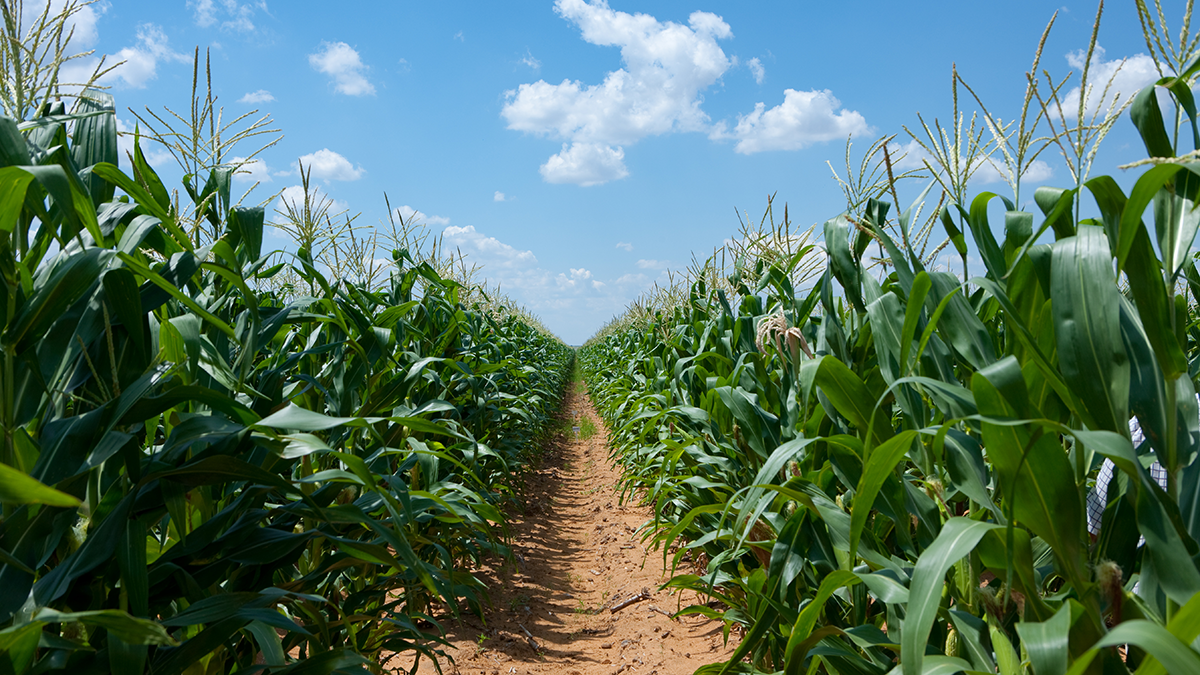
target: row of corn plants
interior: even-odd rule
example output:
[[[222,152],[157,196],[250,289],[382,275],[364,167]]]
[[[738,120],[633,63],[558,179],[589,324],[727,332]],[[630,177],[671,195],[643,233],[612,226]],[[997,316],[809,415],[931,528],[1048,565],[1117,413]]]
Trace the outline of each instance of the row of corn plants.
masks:
[[[506,555],[503,512],[559,401],[574,353],[561,342],[516,317],[465,305],[461,294],[473,291],[442,275],[415,251],[394,250],[387,278],[370,286],[328,274],[313,251],[264,251],[264,210],[230,204],[231,166],[183,177],[186,199],[172,198],[136,144],[130,175],[117,168],[117,132],[112,97],[86,91],[72,114],[53,104],[25,123],[0,119],[0,673],[298,673],[373,672],[409,665],[439,648],[438,618],[480,609],[486,590],[469,570],[484,555]],[[278,274],[294,281],[272,285]]]
[[[677,570],[667,587],[694,590],[718,602],[681,609],[721,620],[741,638],[729,661],[700,668],[697,673],[1017,674],[1200,672],[1200,420],[1196,396],[1200,362],[1200,274],[1191,255],[1199,221],[1200,164],[1180,144],[1200,151],[1200,126],[1191,90],[1200,62],[1195,58],[1135,96],[1129,114],[1151,158],[1127,193],[1109,175],[1091,178],[1069,189],[1038,188],[1035,214],[986,191],[968,201],[948,195],[935,219],[967,266],[969,236],[984,268],[968,279],[935,269],[912,246],[914,208],[890,218],[893,204],[876,198],[823,224],[823,252],[810,246],[771,260],[746,256],[721,283],[698,273],[683,299],[590,342],[579,355],[591,395],[610,427],[614,455],[625,467],[627,489],[654,505],[655,517],[644,530]],[[793,282],[814,253],[823,253],[824,273],[804,292]],[[863,254],[878,244],[885,266],[869,270]],[[1150,474],[1156,462],[1166,480]]]

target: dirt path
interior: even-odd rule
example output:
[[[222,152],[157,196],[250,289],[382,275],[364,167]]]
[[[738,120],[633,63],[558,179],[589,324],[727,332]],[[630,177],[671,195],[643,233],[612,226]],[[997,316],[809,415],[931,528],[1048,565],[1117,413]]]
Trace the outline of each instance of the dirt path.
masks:
[[[566,675],[614,675],[618,673],[649,675],[690,675],[700,666],[727,658],[734,645],[724,646],[720,623],[693,616],[672,620],[666,614],[695,602],[695,596],[656,590],[667,579],[661,551],[647,553],[636,530],[651,517],[650,509],[620,502],[615,489],[620,472],[608,462],[607,432],[580,383],[570,390],[563,405],[562,417],[587,428],[581,419],[589,417],[597,432],[585,441],[561,436],[548,448],[539,470],[528,478],[526,509],[509,517],[517,563],[480,571],[493,599],[485,624],[473,616],[444,625],[453,648],[444,651],[455,660],[441,662],[444,673],[486,675],[537,673],[562,673]],[[639,593],[646,588],[650,596],[612,613],[609,609]],[[435,674],[435,665],[423,659],[419,674]],[[412,666],[392,661],[388,668]]]

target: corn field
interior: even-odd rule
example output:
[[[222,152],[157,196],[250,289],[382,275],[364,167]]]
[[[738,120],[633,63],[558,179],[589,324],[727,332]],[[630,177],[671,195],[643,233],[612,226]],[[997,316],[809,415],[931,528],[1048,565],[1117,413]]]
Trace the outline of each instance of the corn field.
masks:
[[[736,647],[728,661],[702,666],[697,675],[1200,674],[1200,272],[1194,247],[1200,224],[1200,119],[1192,93],[1200,68],[1196,36],[1170,41],[1160,7],[1137,6],[1161,80],[1097,112],[1087,111],[1088,71],[1073,126],[1062,109],[1061,82],[1038,78],[1039,45],[1018,123],[995,119],[955,71],[953,120],[909,134],[925,152],[925,171],[893,171],[892,137],[882,138],[836,176],[847,208],[818,227],[801,230],[770,204],[762,221],[632,305],[575,352],[483,280],[482,272],[402,220],[370,232],[308,190],[281,213],[296,250],[264,250],[270,214],[231,195],[233,143],[274,133],[265,117],[226,136],[202,134],[220,116],[195,54],[191,119],[153,116],[121,170],[114,98],[97,87],[104,62],[62,102],[63,26],[80,4],[70,1],[24,34],[7,3],[0,139],[0,674],[374,673],[415,667],[447,645],[443,623],[487,609],[481,565],[510,556],[505,512],[521,504],[522,475],[537,463],[575,365],[604,420],[626,498],[654,506],[641,535],[674,571],[665,586],[702,599],[676,612],[717,620]],[[1124,118],[1137,127],[1147,159],[1128,166],[1130,187],[1091,171],[1100,142]],[[1062,154],[1074,184],[1034,191],[1035,211],[1019,209],[1022,175],[1044,150]],[[185,171],[180,189],[169,189],[142,152],[148,142],[171,149]],[[967,188],[981,161],[997,162],[1014,198]],[[920,180],[921,194],[901,213],[896,184]],[[958,108],[960,86],[984,111],[968,123]]]

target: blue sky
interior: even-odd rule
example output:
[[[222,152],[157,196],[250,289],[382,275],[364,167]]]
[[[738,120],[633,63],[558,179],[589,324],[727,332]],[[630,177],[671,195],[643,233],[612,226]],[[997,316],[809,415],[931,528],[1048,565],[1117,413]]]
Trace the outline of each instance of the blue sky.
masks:
[[[947,122],[951,112],[951,63],[1003,119],[1017,115],[1037,40],[1053,12],[1060,12],[1041,63],[1058,79],[1077,69],[1097,8],[1090,3],[1005,2],[733,2],[722,0],[546,0],[511,2],[347,2],[196,0],[106,0],[77,15],[77,44],[127,62],[107,78],[126,129],[146,110],[186,109],[190,92],[192,49],[211,50],[213,83],[226,119],[256,109],[271,116],[284,137],[251,167],[261,182],[251,201],[297,186],[296,159],[313,166],[313,183],[366,226],[386,220],[385,191],[394,207],[417,214],[568,343],[579,344],[651,284],[738,232],[737,211],[758,219],[771,193],[799,224],[821,223],[845,208],[826,161],[841,169],[846,135],[861,149],[882,134],[898,134],[897,144],[910,143],[901,125],[917,130],[917,113]],[[1122,58],[1119,87],[1131,93],[1154,77],[1132,1],[1106,7],[1095,68],[1109,73]],[[1144,156],[1131,123],[1123,119],[1105,143],[1093,173],[1120,173],[1115,166]],[[1052,149],[1027,178],[1066,187],[1072,179]],[[1008,187],[983,172],[973,187],[1005,193]],[[1167,4],[1167,18],[1177,24],[1182,8]],[[239,157],[256,150],[252,139],[234,150]],[[155,161],[169,174],[171,162],[159,153]],[[267,242],[283,247],[287,239],[278,234]]]

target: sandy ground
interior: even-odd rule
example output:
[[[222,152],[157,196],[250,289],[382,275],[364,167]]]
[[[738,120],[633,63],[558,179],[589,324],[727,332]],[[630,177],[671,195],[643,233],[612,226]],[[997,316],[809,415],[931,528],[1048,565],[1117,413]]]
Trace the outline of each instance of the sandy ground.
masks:
[[[724,642],[721,623],[697,617],[670,618],[668,614],[696,602],[695,594],[657,590],[669,578],[661,551],[647,551],[637,530],[652,516],[650,509],[627,501],[622,505],[616,490],[620,472],[608,461],[607,433],[580,384],[564,400],[562,416],[572,419],[574,413],[591,418],[599,433],[587,440],[560,437],[547,448],[539,469],[526,480],[524,510],[509,515],[516,564],[502,564],[478,570],[491,592],[492,605],[483,622],[474,616],[443,622],[451,646],[440,663],[443,673],[487,675],[560,672],[566,675],[613,675],[621,673],[648,675],[689,675],[701,666],[726,659],[737,641]],[[396,658],[384,667],[406,671],[412,667],[412,660]],[[648,596],[613,613],[611,609],[645,590]],[[417,673],[434,674],[438,668],[423,659]]]

